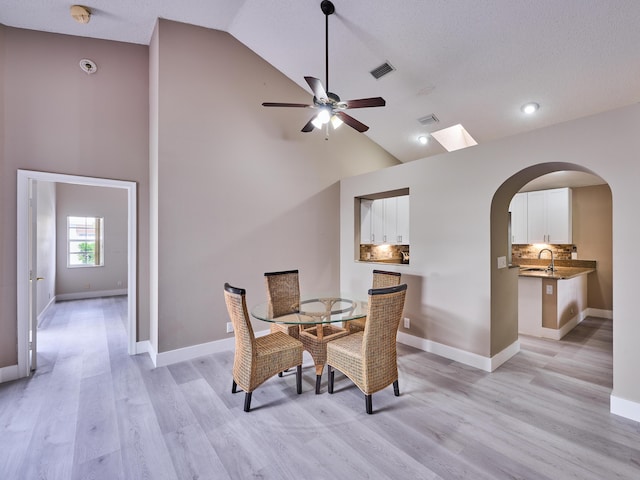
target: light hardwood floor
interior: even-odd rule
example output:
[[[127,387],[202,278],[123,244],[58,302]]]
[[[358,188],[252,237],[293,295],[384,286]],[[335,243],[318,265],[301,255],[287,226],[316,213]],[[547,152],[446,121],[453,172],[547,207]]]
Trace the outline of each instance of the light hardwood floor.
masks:
[[[562,341],[521,337],[522,352],[491,374],[399,344],[400,397],[394,397],[391,386],[373,396],[374,415],[365,415],[363,394],[340,374],[336,372],[336,393],[326,394],[326,374],[320,395],[314,394],[315,376],[310,358],[305,363],[302,395],[295,395],[295,374],[270,379],[253,393],[252,412],[243,412],[243,392],[231,395],[232,352],[225,352],[154,370],[148,355],[127,356],[125,327],[126,298],[119,297],[59,303],[48,313],[39,332],[40,367],[32,378],[0,385],[0,479],[136,479],[348,479],[640,479],[640,424],[609,414],[609,397],[612,386],[612,322],[589,317]],[[227,322],[226,317],[210,321]]]

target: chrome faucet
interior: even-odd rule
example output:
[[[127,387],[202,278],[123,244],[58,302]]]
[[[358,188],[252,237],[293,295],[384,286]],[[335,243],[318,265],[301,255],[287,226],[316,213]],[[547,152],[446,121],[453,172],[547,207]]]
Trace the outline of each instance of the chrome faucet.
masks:
[[[555,272],[554,257],[553,251],[551,249],[547,248],[542,248],[544,249],[541,249],[538,255],[538,259],[542,258],[541,257],[541,254],[545,251],[549,251],[549,252],[551,256],[551,263],[547,269],[551,271],[552,273]]]

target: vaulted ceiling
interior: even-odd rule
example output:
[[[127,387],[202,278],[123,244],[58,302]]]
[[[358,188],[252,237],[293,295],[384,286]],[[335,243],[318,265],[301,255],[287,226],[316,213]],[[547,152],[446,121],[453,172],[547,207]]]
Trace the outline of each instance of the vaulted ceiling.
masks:
[[[365,134],[404,163],[446,151],[432,138],[426,146],[417,142],[417,136],[460,123],[480,143],[635,103],[640,96],[640,1],[636,0],[381,0],[333,0],[337,12],[329,18],[329,88],[343,99],[383,96],[387,107],[351,110],[353,116],[371,128]],[[309,92],[304,76],[313,76],[325,81],[325,19],[318,0],[88,0],[92,13],[90,23],[82,25],[71,20],[68,2],[61,0],[0,0],[0,23],[7,26],[148,45],[157,17],[227,31]],[[396,69],[376,81],[369,72],[386,61]],[[536,115],[525,116],[519,108],[531,100],[541,105]],[[434,113],[440,122],[423,126],[417,119]],[[303,126],[309,114],[292,110],[292,115],[299,115]],[[292,101],[285,98],[269,98],[264,101]]]

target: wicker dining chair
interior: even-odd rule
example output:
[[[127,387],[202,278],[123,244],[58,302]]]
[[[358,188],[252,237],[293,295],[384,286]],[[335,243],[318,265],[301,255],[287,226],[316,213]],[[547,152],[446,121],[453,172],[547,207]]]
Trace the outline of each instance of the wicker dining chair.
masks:
[[[269,312],[269,316],[273,318],[299,313],[300,303],[299,274],[299,270],[288,270],[290,271],[268,272],[264,273]],[[279,331],[287,334],[295,338],[299,338],[299,326],[294,324],[271,323],[270,327],[271,333]]]
[[[373,277],[372,288],[375,289],[384,288],[399,285],[401,281],[401,274],[397,272],[392,272],[373,269]],[[365,321],[366,323],[366,317],[364,318],[350,321],[345,323],[350,333],[355,333],[359,331],[364,331]]]
[[[245,393],[244,412],[250,412],[252,392],[265,381],[274,375],[293,367],[297,367],[296,378],[296,385],[297,393],[301,394],[302,376],[303,346],[301,342],[281,332],[275,332],[256,338],[248,314],[246,304],[246,290],[234,287],[225,282],[224,292],[228,313],[234,328],[235,342],[232,393],[236,393],[238,385]]]
[[[367,414],[372,414],[372,394],[393,383],[395,397],[399,395],[396,342],[396,334],[403,311],[407,288],[406,284],[396,286],[369,290],[369,315],[363,332],[358,332],[330,342],[327,346],[327,361],[329,378],[328,391],[333,394],[335,369],[340,371],[355,383],[365,395],[365,405]]]

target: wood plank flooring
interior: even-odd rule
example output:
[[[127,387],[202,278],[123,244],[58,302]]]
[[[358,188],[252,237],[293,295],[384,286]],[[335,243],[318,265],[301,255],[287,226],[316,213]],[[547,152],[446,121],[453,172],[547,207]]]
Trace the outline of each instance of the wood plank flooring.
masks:
[[[612,321],[589,317],[561,341],[521,337],[522,352],[491,374],[399,344],[400,397],[394,397],[392,386],[373,396],[374,415],[365,415],[363,394],[337,371],[334,395],[326,393],[326,374],[320,395],[314,394],[315,378],[312,360],[306,357],[302,395],[295,394],[295,373],[270,379],[253,393],[252,412],[243,412],[244,393],[231,394],[232,352],[223,352],[155,370],[147,355],[129,357],[126,352],[126,297],[61,302],[48,312],[39,331],[39,369],[31,379],[0,384],[0,480],[59,479],[314,479],[339,478],[364,479],[640,479],[640,424],[608,413],[612,382]]]

